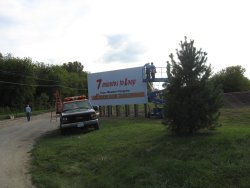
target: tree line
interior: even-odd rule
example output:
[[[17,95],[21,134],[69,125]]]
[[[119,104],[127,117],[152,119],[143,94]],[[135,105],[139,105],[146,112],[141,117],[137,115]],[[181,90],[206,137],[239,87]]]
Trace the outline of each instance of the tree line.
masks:
[[[53,102],[54,97],[53,94],[55,90],[59,90],[62,97],[83,94],[87,95],[87,73],[84,69],[84,66],[78,61],[64,63],[61,65],[51,65],[40,62],[33,62],[31,58],[23,58],[15,57],[10,54],[4,55],[0,54],[0,108],[5,108],[5,107],[21,109],[28,103],[38,109],[49,108]],[[238,92],[250,90],[250,80],[244,76],[245,70],[241,65],[228,67],[212,75],[210,73],[208,79],[221,88],[223,92]],[[165,86],[169,85],[165,82]],[[179,76],[182,76],[178,71]]]
[[[14,57],[10,54],[5,55],[5,56],[0,53],[0,108],[15,108],[21,111],[26,104],[30,104],[33,108],[38,109],[48,109],[53,103],[54,98],[53,94],[58,89],[62,97],[66,96],[87,94],[87,72],[83,70],[84,66],[78,61],[64,63],[61,65],[52,65],[46,64],[42,62],[33,62],[31,58],[22,58]]]

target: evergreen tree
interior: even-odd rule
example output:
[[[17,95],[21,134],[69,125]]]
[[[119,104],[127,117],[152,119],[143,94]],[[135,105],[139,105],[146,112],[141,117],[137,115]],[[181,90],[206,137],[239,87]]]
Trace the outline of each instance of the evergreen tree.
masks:
[[[190,43],[185,36],[185,41],[180,43],[180,50],[177,49],[177,57],[179,61],[175,61],[173,54],[170,54],[171,63],[167,61],[167,69],[168,81],[166,84],[166,93],[165,116],[168,126],[172,133],[179,135],[193,134],[199,130],[205,128],[210,129],[215,128],[218,123],[219,111],[218,111],[222,104],[222,94],[221,90],[213,85],[213,82],[208,81],[211,74],[211,66],[206,66],[207,57],[207,53],[201,50],[197,50],[194,46],[194,41],[190,39]]]

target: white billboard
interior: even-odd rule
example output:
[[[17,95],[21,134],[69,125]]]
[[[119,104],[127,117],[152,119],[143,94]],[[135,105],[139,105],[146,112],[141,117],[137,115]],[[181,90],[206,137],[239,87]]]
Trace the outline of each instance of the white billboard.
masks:
[[[134,104],[143,104],[148,102],[147,95],[147,86],[146,82],[143,82],[143,67],[138,67],[134,68],[124,69],[119,70],[88,74],[88,93],[89,99],[93,105],[98,105],[102,106],[111,105]]]

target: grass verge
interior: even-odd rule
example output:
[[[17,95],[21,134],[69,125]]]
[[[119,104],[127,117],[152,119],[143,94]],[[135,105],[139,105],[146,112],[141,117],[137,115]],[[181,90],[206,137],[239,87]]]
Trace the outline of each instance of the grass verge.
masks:
[[[133,187],[138,188],[143,187],[198,187],[250,187],[250,108],[242,109],[223,109],[221,119],[222,126],[215,131],[211,132],[203,132],[192,137],[176,137],[169,135],[165,127],[161,124],[161,120],[157,119],[131,118],[107,118],[101,119],[101,129],[97,131],[62,136],[56,131],[45,136],[37,142],[32,152],[32,180],[37,187],[99,187],[108,188],[117,187],[121,188]]]

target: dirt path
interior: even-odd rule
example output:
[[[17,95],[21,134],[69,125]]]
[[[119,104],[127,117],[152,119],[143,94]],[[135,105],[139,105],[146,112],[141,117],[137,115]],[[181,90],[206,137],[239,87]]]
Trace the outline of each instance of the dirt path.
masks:
[[[34,187],[31,182],[31,177],[29,173],[30,153],[29,153],[35,143],[35,139],[49,131],[54,130],[58,128],[57,124],[54,120],[51,124],[50,122],[50,114],[45,114],[41,115],[32,117],[31,121],[27,122],[25,118],[18,119],[9,121],[0,121],[0,188],[29,188]]]

